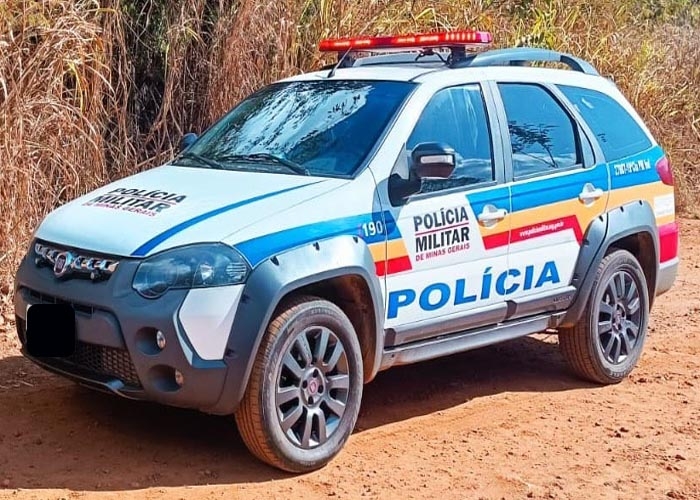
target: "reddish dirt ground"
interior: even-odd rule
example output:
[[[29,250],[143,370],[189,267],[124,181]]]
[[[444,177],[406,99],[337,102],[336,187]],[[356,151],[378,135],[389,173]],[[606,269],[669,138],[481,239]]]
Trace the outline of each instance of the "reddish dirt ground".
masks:
[[[278,472],[254,460],[244,447],[232,419],[126,401],[80,388],[37,368],[19,356],[9,321],[0,327],[0,498],[16,499],[35,498],[251,498],[354,497],[453,498],[700,499],[700,221],[683,220],[682,225],[682,266],[674,289],[655,303],[645,354],[630,378],[615,386],[601,387],[580,381],[567,372],[554,336],[538,335],[436,361],[389,370],[366,387],[357,429],[340,455],[326,469],[296,477]]]

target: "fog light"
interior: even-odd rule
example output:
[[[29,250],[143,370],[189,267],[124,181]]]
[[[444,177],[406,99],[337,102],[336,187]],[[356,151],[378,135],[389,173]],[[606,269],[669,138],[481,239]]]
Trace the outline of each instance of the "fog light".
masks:
[[[179,370],[175,370],[174,374],[175,378],[175,382],[176,382],[178,386],[182,387],[184,383],[184,376]]]
[[[156,341],[158,348],[162,350],[164,349],[166,345],[166,341],[165,336],[162,331],[157,331],[156,336]]]

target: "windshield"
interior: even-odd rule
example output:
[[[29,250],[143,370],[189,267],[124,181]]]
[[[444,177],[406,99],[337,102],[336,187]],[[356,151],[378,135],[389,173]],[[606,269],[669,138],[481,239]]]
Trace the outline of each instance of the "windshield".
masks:
[[[306,173],[321,176],[352,176],[359,168],[414,85],[406,82],[368,81],[331,81],[325,80],[277,83],[264,88],[247,98],[201,136],[176,162],[184,165],[186,159],[194,160],[192,166],[228,168],[247,170],[261,170],[285,173]]]

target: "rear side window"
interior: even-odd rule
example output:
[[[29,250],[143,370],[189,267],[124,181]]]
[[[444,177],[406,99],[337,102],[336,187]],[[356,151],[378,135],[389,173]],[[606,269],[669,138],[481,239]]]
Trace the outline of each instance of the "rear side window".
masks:
[[[576,125],[567,113],[548,91],[537,85],[525,84],[502,83],[498,85],[507,118],[512,152],[514,177],[516,178],[538,174],[554,173],[558,170],[571,168],[582,164],[577,146],[578,142]]]
[[[559,88],[577,109],[597,137],[607,161],[613,161],[642,152],[652,146],[650,139],[637,122],[616,100],[605,94],[594,90],[571,86],[559,85]]]

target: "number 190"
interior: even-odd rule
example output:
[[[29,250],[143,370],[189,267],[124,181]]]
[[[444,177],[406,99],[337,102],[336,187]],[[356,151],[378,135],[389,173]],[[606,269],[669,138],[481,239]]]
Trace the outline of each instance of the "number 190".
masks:
[[[362,224],[362,229],[364,236],[373,236],[384,233],[384,225],[382,221],[374,221]]]

